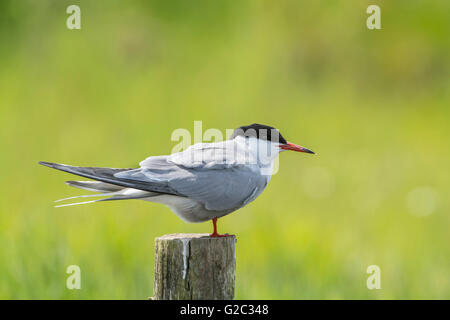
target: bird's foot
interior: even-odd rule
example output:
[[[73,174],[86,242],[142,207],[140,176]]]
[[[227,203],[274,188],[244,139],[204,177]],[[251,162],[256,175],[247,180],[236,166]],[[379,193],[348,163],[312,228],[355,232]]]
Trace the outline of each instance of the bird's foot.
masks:
[[[232,235],[225,233],[227,234],[218,234],[217,232],[214,232],[208,236],[215,238],[213,237],[225,237],[232,236]]]
[[[214,229],[212,230],[214,230],[212,234],[210,234],[210,237],[227,237],[232,235],[226,234],[219,234],[217,231],[217,218],[213,218],[212,220]]]

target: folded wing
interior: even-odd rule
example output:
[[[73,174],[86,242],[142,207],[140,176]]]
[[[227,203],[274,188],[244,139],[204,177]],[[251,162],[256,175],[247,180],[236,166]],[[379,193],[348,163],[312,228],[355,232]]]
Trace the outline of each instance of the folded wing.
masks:
[[[180,194],[205,204],[206,209],[215,211],[232,210],[244,206],[262,192],[268,181],[266,177],[237,161],[227,158],[231,154],[224,148],[229,147],[225,143],[205,144],[195,145],[183,152],[167,156],[149,157],[140,163],[141,168],[132,170],[119,172],[114,174],[116,178],[160,185],[168,188]]]

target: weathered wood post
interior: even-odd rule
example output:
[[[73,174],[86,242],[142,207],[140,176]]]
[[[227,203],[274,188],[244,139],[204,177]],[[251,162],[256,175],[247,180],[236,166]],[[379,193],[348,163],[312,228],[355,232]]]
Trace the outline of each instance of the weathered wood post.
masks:
[[[170,234],[155,239],[155,265],[154,288],[153,300],[195,300],[210,299],[225,300],[234,298],[236,257],[235,250],[236,237],[234,235],[225,237],[211,237],[207,234]]]

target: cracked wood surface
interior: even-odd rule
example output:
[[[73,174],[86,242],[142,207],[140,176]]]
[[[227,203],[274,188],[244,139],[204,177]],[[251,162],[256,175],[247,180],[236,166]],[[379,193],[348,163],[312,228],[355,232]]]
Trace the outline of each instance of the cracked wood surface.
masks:
[[[234,235],[220,238],[212,238],[207,234],[169,234],[155,239],[155,264],[154,295],[152,299],[159,300],[195,300],[210,299],[225,300],[234,298],[236,256],[235,249],[236,238]]]

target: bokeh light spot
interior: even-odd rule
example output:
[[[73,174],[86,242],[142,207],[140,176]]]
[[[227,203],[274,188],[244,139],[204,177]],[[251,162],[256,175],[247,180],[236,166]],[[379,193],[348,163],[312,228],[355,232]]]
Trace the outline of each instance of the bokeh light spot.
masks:
[[[437,207],[438,197],[437,192],[433,188],[429,187],[417,187],[409,192],[406,198],[406,205],[408,210],[410,214],[417,216],[427,216],[433,213]]]
[[[322,167],[310,167],[303,172],[302,182],[302,186],[304,191],[309,197],[314,198],[325,198],[330,196],[334,190],[335,180],[333,176],[330,171],[326,168]]]

